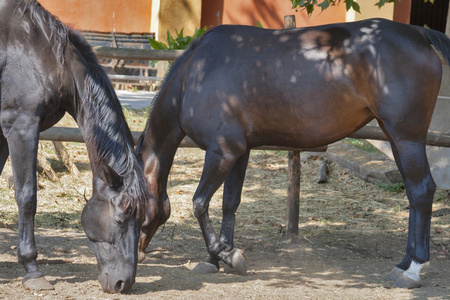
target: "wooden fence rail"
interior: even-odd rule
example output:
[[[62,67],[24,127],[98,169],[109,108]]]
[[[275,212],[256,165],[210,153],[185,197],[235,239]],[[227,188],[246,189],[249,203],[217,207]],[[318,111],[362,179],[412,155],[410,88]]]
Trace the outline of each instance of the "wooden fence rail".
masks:
[[[78,128],[58,127],[52,127],[40,133],[40,139],[43,140],[55,141],[78,142],[85,143],[81,133],[81,132]],[[379,140],[388,141],[388,139],[381,129],[375,126],[366,126],[348,136],[352,138]],[[434,131],[429,131],[427,137],[427,145],[445,147],[450,147],[450,134],[444,134]],[[255,149],[266,150],[307,151],[323,151],[324,147],[301,149],[285,147],[269,146],[262,146]],[[187,137],[181,142],[180,147],[186,147],[197,148],[194,142],[189,138]],[[131,133],[136,144],[142,132],[134,131]]]
[[[150,61],[157,60],[168,61],[172,61],[176,59],[184,53],[184,50],[155,50],[143,49],[121,48],[117,48],[100,46],[96,46],[92,48],[94,52],[99,57],[116,59],[123,60],[146,60]]]

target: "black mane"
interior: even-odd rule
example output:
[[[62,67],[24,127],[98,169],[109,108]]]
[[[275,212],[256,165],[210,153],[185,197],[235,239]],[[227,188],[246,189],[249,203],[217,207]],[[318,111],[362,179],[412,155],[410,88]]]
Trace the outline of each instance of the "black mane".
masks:
[[[35,0],[23,0],[18,3],[23,5],[23,15],[28,11],[31,19],[36,26],[40,26],[44,25],[48,27],[50,34],[47,38],[52,46],[51,47],[56,59],[62,68],[65,60],[64,54],[68,39],[71,29],[61,22],[58,18],[47,11]]]
[[[94,173],[103,164],[107,165],[124,178],[125,189],[129,192],[124,198],[126,203],[123,203],[124,207],[129,207],[137,209],[145,203],[148,191],[147,184],[143,176],[136,175],[137,169],[142,169],[134,154],[134,144],[132,136],[124,116],[121,105],[107,76],[99,64],[97,59],[90,46],[80,33],[68,27],[57,18],[44,9],[39,3],[33,0],[23,0],[24,7],[23,13],[29,12],[31,19],[38,26],[48,26],[44,32],[51,32],[47,36],[53,52],[62,72],[69,72],[70,66],[66,65],[65,58],[67,45],[71,44],[76,48],[85,61],[87,72],[84,82],[84,89],[77,88],[74,96],[77,104],[75,108],[76,120],[82,131],[87,148],[95,151],[88,152]]]

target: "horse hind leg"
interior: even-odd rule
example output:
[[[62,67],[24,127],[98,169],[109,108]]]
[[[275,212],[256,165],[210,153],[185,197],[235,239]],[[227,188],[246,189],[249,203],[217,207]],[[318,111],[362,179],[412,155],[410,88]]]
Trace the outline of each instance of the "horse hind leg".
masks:
[[[408,230],[408,238],[405,256],[402,262],[395,267],[386,278],[395,282],[393,286],[398,287],[415,288],[421,285],[419,273],[423,267],[429,265],[429,251],[430,229],[431,215],[433,198],[436,187],[431,175],[425,149],[425,141],[412,141],[405,139],[404,135],[397,134],[394,130],[384,130],[390,138],[394,156],[405,183],[406,190],[410,205],[409,223]]]

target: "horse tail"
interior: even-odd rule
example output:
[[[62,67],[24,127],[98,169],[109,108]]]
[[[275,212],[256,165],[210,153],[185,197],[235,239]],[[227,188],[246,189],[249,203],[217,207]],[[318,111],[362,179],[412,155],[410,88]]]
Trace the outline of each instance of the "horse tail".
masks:
[[[440,51],[446,62],[450,65],[450,38],[445,35],[444,33],[438,31],[425,28],[421,27],[418,27],[420,32],[427,38],[430,43],[434,45],[436,49]]]

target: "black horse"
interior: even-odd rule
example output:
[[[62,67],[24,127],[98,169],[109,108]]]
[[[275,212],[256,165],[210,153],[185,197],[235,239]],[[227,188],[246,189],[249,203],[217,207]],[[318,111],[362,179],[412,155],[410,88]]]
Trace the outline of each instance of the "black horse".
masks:
[[[82,224],[96,255],[100,274],[99,280],[105,292],[124,292],[134,284],[137,263],[138,219],[148,197],[148,187],[142,168],[135,157],[133,141],[119,102],[111,84],[99,65],[89,45],[78,33],[68,28],[33,0],[0,0],[0,153],[0,172],[10,154],[14,174],[15,196],[19,211],[19,234],[18,259],[27,272],[23,280],[24,287],[35,289],[53,288],[51,284],[45,280],[36,263],[37,253],[34,237],[34,218],[36,210],[36,168],[39,132],[53,126],[67,111],[76,120],[83,134],[89,154],[93,176],[93,195],[82,212]]]
[[[450,41],[443,33],[381,19],[373,19],[357,22],[288,30],[271,30],[242,26],[220,26],[211,30],[195,43],[172,66],[153,108],[137,150],[142,157],[145,171],[150,187],[152,207],[148,208],[139,247],[140,258],[158,226],[168,218],[170,210],[168,195],[166,191],[168,174],[177,148],[186,134],[201,148],[206,151],[203,173],[193,199],[194,213],[200,225],[209,254],[208,259],[195,268],[200,272],[217,272],[220,259],[241,273],[246,273],[244,257],[240,251],[233,248],[233,235],[236,210],[239,204],[250,149],[262,145],[287,146],[297,148],[316,147],[334,142],[354,132],[375,118],[389,139],[399,168],[404,179],[410,204],[409,231],[405,258],[388,276],[399,287],[415,287],[420,285],[419,271],[429,260],[430,217],[435,184],[431,176],[425,150],[426,137],[441,82],[442,63],[430,44],[442,52],[446,60],[450,62]],[[223,218],[220,236],[214,232],[208,213],[209,200],[224,181]]]

